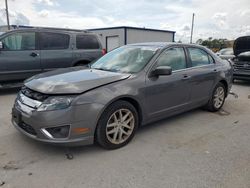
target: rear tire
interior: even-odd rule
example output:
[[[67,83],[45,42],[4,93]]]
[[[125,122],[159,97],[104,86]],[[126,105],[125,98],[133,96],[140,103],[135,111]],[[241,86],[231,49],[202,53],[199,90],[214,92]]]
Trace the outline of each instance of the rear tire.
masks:
[[[219,82],[214,89],[213,93],[210,99],[206,105],[205,104],[205,109],[209,110],[207,111],[215,112],[221,109],[224,103],[226,96],[226,90],[224,84],[223,84],[220,82]]]
[[[117,101],[108,106],[103,113],[100,118],[96,129],[95,140],[97,144],[106,149],[117,149],[122,147],[128,144],[132,139],[133,138],[137,128],[138,128],[139,122],[138,114],[135,108],[131,103],[124,101]]]

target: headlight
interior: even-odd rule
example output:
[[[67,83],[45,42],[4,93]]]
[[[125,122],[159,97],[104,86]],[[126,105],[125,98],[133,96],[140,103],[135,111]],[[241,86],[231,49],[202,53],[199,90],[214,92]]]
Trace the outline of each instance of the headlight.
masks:
[[[73,99],[72,97],[56,97],[54,98],[49,98],[42,103],[38,108],[37,111],[44,111],[57,110],[64,109],[69,107]]]

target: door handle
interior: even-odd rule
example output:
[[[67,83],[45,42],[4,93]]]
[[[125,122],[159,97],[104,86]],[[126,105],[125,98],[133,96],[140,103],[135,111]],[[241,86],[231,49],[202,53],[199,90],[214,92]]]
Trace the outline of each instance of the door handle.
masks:
[[[214,72],[217,72],[217,69],[214,69]]]
[[[39,54],[34,52],[33,51],[30,55],[31,57],[35,57],[40,55]]]
[[[184,74],[182,80],[187,80],[191,78],[191,76],[185,75]]]

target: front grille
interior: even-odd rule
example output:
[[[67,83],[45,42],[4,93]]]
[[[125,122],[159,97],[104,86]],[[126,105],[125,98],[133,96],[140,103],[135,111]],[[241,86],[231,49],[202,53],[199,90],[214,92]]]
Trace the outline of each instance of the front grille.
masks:
[[[25,86],[23,86],[21,90],[21,93],[26,96],[32,99],[40,101],[43,101],[49,97],[50,96],[36,91],[34,91]]]
[[[246,71],[250,71],[250,62],[235,62],[234,65],[234,69],[242,70]]]
[[[37,134],[33,127],[23,122],[20,122],[18,125],[19,127],[28,133],[32,135],[36,136]]]

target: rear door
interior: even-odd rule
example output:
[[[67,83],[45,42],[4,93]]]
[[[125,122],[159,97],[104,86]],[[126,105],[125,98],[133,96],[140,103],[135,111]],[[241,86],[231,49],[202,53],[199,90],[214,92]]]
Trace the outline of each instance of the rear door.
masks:
[[[216,78],[217,71],[215,63],[213,59],[205,50],[198,48],[192,47],[188,47],[187,49],[190,62],[191,62],[191,67],[190,71],[191,77],[192,86],[191,97],[191,102],[193,103],[197,103],[205,101],[209,98],[213,88]]]
[[[71,36],[70,35],[65,33],[47,32],[40,32],[39,34],[39,38],[41,53],[41,64],[43,71],[53,70],[54,69],[59,68],[70,67],[72,64],[73,57],[72,56],[72,47],[70,44],[70,40]]]
[[[4,48],[0,52],[0,82],[7,81],[22,80],[40,72],[41,72],[40,59],[40,53],[37,46],[37,33],[33,31],[18,31],[20,32],[11,33],[3,38],[1,39]]]
[[[74,56],[74,62],[76,63],[83,62],[88,63],[92,61],[97,59],[103,55],[102,52],[102,47],[96,35],[90,34],[76,34],[76,38],[75,39],[76,43],[73,58]]]

